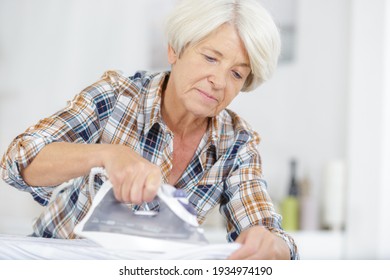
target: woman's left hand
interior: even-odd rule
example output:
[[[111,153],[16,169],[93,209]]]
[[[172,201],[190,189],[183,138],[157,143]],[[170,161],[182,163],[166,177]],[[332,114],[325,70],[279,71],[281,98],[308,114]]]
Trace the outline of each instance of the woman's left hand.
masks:
[[[247,229],[240,234],[235,241],[242,244],[241,248],[240,248],[231,254],[228,259],[236,260],[241,259],[260,259],[267,260],[286,259],[284,260],[290,259],[290,252],[287,244],[282,238],[271,232],[264,227],[260,226],[254,226]]]

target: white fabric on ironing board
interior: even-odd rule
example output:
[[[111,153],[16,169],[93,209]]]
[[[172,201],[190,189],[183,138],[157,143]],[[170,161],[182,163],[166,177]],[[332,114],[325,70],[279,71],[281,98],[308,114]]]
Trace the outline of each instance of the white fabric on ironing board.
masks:
[[[236,243],[222,244],[212,244],[189,250],[185,252],[181,251],[161,254],[162,253],[141,252],[125,250],[116,250],[104,248],[89,240],[85,239],[68,240],[62,239],[52,239],[37,237],[32,237],[5,235],[0,235],[0,260],[31,260],[35,259],[60,260],[83,260],[88,259],[92,260],[107,259],[132,259],[136,260],[159,259],[224,259],[240,246]]]

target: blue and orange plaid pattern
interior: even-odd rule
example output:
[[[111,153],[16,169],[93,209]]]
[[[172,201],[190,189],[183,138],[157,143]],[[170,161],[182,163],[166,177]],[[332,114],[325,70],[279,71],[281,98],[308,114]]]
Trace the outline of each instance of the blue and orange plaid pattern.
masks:
[[[32,126],[14,139],[1,161],[1,171],[3,179],[9,184],[20,190],[29,192],[37,202],[46,207],[33,226],[35,234],[42,237],[65,238],[77,238],[73,232],[73,228],[85,215],[92,203],[88,189],[88,175],[74,179],[71,186],[58,193],[56,197],[51,199],[55,187],[31,187],[25,183],[19,171],[28,165],[45,145],[54,142],[93,143],[109,143],[127,145],[146,159],[160,167],[165,183],[172,167],[173,143],[173,135],[163,121],[160,111],[163,84],[170,72],[155,73],[137,72],[130,78],[114,71],[107,71],[99,81],[82,91],[62,110]],[[257,146],[260,140],[258,134],[252,130],[245,121],[232,111],[225,109],[217,116],[210,118],[208,130],[202,139],[193,158],[175,186],[184,190],[197,211],[200,224],[206,219],[207,213],[214,207],[220,204],[220,212],[226,220],[228,241],[234,241],[242,230],[254,225],[262,225],[283,238],[289,246],[292,260],[298,258],[297,249],[293,239],[281,229],[281,216],[276,213],[267,191],[267,186],[262,176],[261,161]]]

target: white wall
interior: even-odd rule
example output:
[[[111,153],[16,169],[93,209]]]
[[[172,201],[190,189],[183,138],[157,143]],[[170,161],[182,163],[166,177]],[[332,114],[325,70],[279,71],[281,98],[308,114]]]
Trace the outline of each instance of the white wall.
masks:
[[[381,167],[382,169],[380,190],[381,192],[380,203],[381,207],[379,210],[379,221],[381,225],[379,229],[378,257],[384,259],[390,259],[390,241],[388,235],[390,231],[390,205],[388,202],[390,195],[390,172],[388,172],[390,165],[390,82],[388,77],[390,77],[390,5],[387,1],[384,8],[384,19],[385,23],[384,38],[384,50],[386,50],[384,55],[383,84],[383,96],[384,96],[382,109],[384,113],[383,132],[383,139],[384,147],[382,153]]]
[[[389,85],[390,53],[389,45],[390,35],[390,3],[385,0],[376,0],[374,6],[371,1],[363,0],[355,0],[352,5],[351,30],[350,77],[349,112],[348,143],[347,151],[349,164],[348,185],[349,198],[348,203],[348,214],[346,252],[346,258],[373,259],[374,258],[390,259],[390,242],[389,238],[390,222],[390,205],[388,201],[390,196],[389,186],[390,182],[389,172],[390,162],[390,89]]]

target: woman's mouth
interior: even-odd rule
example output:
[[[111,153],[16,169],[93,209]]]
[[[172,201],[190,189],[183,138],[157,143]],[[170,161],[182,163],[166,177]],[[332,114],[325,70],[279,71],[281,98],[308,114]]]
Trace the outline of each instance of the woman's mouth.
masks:
[[[211,101],[218,102],[218,99],[215,97],[211,95],[204,91],[197,89],[201,96],[207,100]]]

